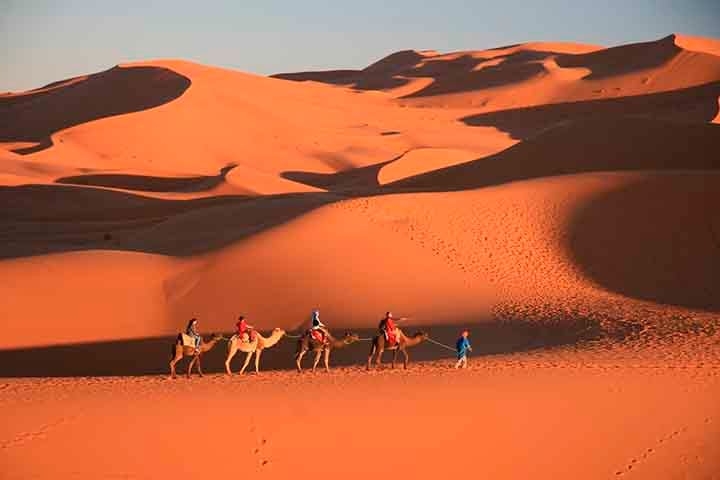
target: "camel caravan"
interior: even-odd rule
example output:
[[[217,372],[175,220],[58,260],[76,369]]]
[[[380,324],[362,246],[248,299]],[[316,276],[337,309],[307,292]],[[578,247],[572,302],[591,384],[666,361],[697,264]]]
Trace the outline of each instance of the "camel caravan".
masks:
[[[319,310],[312,312],[311,326],[297,337],[297,346],[294,358],[298,373],[302,372],[302,360],[309,351],[314,354],[312,371],[315,372],[322,358],[325,372],[329,372],[330,355],[332,351],[346,347],[362,340],[370,340],[371,346],[366,367],[370,371],[374,360],[375,367],[381,365],[383,351],[393,351],[393,356],[391,365],[394,369],[398,352],[403,353],[403,366],[407,370],[409,359],[407,349],[421,343],[429,338],[428,334],[421,331],[408,337],[395,323],[407,319],[405,318],[394,319],[391,312],[387,312],[379,325],[379,332],[370,339],[361,339],[357,334],[349,333],[336,339],[319,319]],[[249,325],[244,317],[240,316],[236,325],[237,331],[228,339],[221,335],[212,333],[210,340],[204,341],[198,331],[198,320],[194,318],[189,322],[185,331],[178,334],[172,350],[172,357],[169,364],[171,377],[176,379],[176,363],[185,357],[191,357],[187,372],[188,379],[196,365],[198,375],[203,376],[202,367],[202,356],[211,350],[222,340],[227,340],[227,351],[225,363],[225,370],[228,375],[232,374],[231,363],[237,352],[246,353],[243,364],[238,373],[243,374],[249,365],[254,354],[254,373],[260,373],[260,362],[263,351],[276,345],[283,337],[289,335],[282,329],[276,328],[265,338],[253,326]]]

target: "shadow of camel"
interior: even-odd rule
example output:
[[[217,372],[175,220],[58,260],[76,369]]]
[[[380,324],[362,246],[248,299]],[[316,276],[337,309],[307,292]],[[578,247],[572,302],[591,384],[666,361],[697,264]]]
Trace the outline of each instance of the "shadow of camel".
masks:
[[[169,375],[168,364],[176,336],[68,345],[0,350],[0,377],[57,377],[104,376]],[[519,352],[575,344],[582,341],[598,338],[600,329],[590,321],[582,319],[550,324],[526,321],[485,322],[455,326],[441,325],[437,326],[403,327],[410,334],[420,330],[429,332],[435,340],[453,346],[461,329],[469,327],[474,337],[472,357]],[[262,370],[291,370],[295,368],[294,359],[296,340],[287,338],[282,340],[262,357]],[[363,341],[334,352],[331,358],[331,368],[341,366],[364,366],[371,342]],[[454,362],[455,353],[427,342],[410,349],[411,367],[413,362],[447,359],[449,365]],[[226,354],[226,342],[222,341],[203,356],[203,372],[208,373],[223,373]],[[369,338],[377,333],[377,329],[354,329],[362,338]],[[184,358],[178,365],[178,373],[184,376],[190,358]],[[387,352],[382,358],[387,369],[393,354]],[[236,358],[232,366],[236,372],[241,358]],[[306,356],[305,368],[312,363]]]
[[[566,247],[574,262],[586,276],[607,289],[631,297],[659,303],[717,312],[720,310],[720,170],[713,174],[675,174],[671,176],[656,174],[598,195],[578,208],[569,221],[569,234]]]
[[[146,66],[115,67],[103,72],[91,75],[77,82],[65,82],[57,86],[16,95],[0,97],[0,138],[0,142],[33,142],[34,146],[15,149],[14,153],[29,154],[52,146],[51,136],[58,131],[98,119],[145,110],[165,104],[181,96],[191,85],[191,79],[165,68]]]
[[[92,174],[58,178],[54,183],[70,185],[96,186],[146,192],[197,192],[210,190],[223,183],[227,175],[236,165],[228,165],[220,170],[219,174],[214,176],[182,177],[159,177],[125,174]]]

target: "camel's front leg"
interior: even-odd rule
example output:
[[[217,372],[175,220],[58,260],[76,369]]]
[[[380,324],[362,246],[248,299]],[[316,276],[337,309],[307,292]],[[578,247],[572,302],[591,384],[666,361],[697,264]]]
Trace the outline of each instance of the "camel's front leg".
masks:
[[[393,350],[393,354],[391,368],[394,369],[396,361],[398,350],[397,348]]]
[[[201,354],[198,354],[197,359],[197,369],[200,377],[202,377],[204,376],[202,371],[201,364]]]
[[[302,371],[301,363],[303,358],[307,351],[307,350],[302,349],[296,356],[296,364],[298,373],[301,373]]]
[[[403,347],[402,352],[404,355],[404,369],[408,369],[409,355],[406,348],[404,348]]]
[[[198,358],[198,355],[193,355],[193,357],[188,367],[187,378],[190,378],[192,369]]]
[[[329,358],[331,349],[327,348],[324,350],[324,364],[326,372],[330,373],[329,372]]]
[[[254,352],[252,351],[249,352],[248,351],[243,365],[240,371],[239,370],[239,374],[243,374],[249,364],[251,356],[252,356]]]
[[[237,348],[236,345],[232,345],[228,353],[225,363],[226,373],[231,376],[231,367],[230,369],[231,361],[237,352]]]
[[[382,356],[384,352],[384,349],[382,348],[378,348],[377,353],[376,363],[376,367],[378,367],[379,368],[382,362]]]
[[[322,350],[320,349],[314,351],[315,355],[313,363],[312,372],[314,373],[319,362],[322,352]]]
[[[373,357],[376,351],[376,347],[374,343],[371,347],[371,351],[368,357],[366,370],[368,371],[371,369],[371,365]]]
[[[255,353],[255,373],[258,374],[259,374],[259,370],[260,358],[263,350],[262,349],[258,349]]]

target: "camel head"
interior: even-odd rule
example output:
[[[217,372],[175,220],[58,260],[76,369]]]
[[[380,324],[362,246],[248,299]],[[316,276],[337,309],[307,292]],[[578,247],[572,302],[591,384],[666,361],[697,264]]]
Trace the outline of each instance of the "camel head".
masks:
[[[273,332],[274,335],[278,335],[281,337],[285,335],[286,333],[286,331],[280,328],[274,328],[272,332]]]
[[[427,332],[423,331],[417,331],[413,336],[413,338],[420,339],[423,341],[427,340],[429,338],[429,334]]]
[[[213,332],[211,335],[212,340],[220,340],[224,338],[222,334]]]
[[[343,337],[343,341],[347,344],[353,343],[359,341],[360,339],[359,335],[355,333],[348,332],[347,331]]]

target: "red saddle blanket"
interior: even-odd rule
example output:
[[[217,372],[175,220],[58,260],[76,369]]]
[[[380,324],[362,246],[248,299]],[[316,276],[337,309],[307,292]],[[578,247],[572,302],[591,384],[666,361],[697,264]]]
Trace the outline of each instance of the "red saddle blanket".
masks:
[[[324,337],[324,333],[320,330],[310,330],[310,332],[311,338],[318,342],[324,342],[325,338]]]
[[[397,336],[395,332],[396,331],[386,331],[386,340],[389,346],[394,346],[397,342]]]

